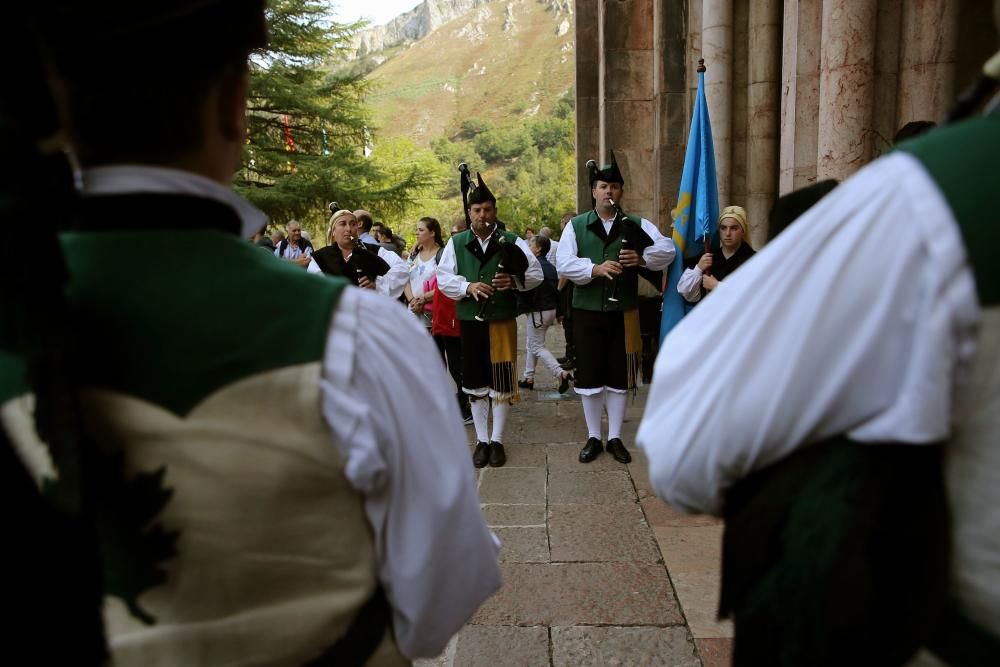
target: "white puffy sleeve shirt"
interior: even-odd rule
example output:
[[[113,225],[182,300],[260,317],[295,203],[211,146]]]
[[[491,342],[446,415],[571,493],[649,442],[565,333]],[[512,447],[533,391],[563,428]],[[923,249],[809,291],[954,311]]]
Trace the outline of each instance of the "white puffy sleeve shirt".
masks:
[[[556,268],[559,275],[578,285],[587,285],[593,280],[592,271],[595,264],[587,257],[578,257],[578,245],[573,224],[567,224],[560,239],[556,255]],[[660,271],[667,267],[675,257],[675,248],[671,239],[662,235],[652,222],[643,218],[641,222],[641,228],[653,240],[653,244],[642,251],[646,268],[652,271]],[[610,231],[611,221],[604,221],[605,231]]]
[[[437,272],[438,287],[446,296],[454,300],[459,300],[465,297],[470,282],[457,272],[457,261],[453,238],[448,240],[442,255]],[[523,291],[535,288],[542,282],[543,274],[540,263],[531,251],[526,241],[518,238],[516,242],[517,247],[524,253],[528,261],[528,267],[525,272],[525,279],[523,285],[518,279],[514,280],[516,289]],[[477,237],[484,250],[487,244]]]
[[[954,391],[967,375],[975,348],[975,331],[980,314],[974,284],[959,231],[946,201],[918,161],[904,153],[895,153],[868,166],[828,195],[725,281],[673,329],[662,345],[637,440],[649,456],[651,481],[659,496],[687,511],[721,513],[724,493],[740,478],[781,459],[799,447],[842,433],[859,442],[893,441],[917,445],[941,441],[949,435]]]
[[[438,352],[430,336],[408,311],[379,293],[350,287],[344,289],[331,323],[323,365],[322,410],[332,432],[332,443],[344,457],[347,480],[365,497],[364,506],[374,534],[380,579],[393,609],[393,625],[399,649],[409,658],[436,656],[475,611],[502,583],[497,559],[498,547],[482,516],[462,420]],[[419,374],[408,371],[415,365],[422,369]]]

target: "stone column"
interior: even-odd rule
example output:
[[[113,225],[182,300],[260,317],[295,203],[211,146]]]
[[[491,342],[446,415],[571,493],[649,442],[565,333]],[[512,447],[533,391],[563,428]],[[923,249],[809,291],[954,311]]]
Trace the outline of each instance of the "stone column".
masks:
[[[816,182],[817,141],[819,108],[820,42],[822,18],[822,0],[800,0],[785,3],[782,33],[783,44],[782,85],[783,90],[780,126],[779,194],[784,194]]]
[[[747,197],[745,205],[750,223],[750,244],[755,247],[762,247],[767,238],[767,217],[777,193],[779,124],[782,2],[778,0],[750,0],[748,53],[749,57],[747,172]]]
[[[684,4],[673,0],[654,0],[654,43],[655,61],[654,94],[656,99],[655,132],[657,140],[655,182],[654,189],[657,208],[657,218],[650,218],[664,234],[669,235],[672,222],[670,212],[676,205],[686,148],[688,124],[687,64],[686,59],[688,40]]]
[[[728,205],[731,189],[731,144],[732,110],[731,104],[732,88],[732,59],[733,41],[732,36],[733,0],[703,0],[702,11],[702,53],[707,69],[705,80],[705,93],[710,112],[718,182],[720,205]]]
[[[654,220],[659,206],[654,203],[654,148],[656,141],[654,126],[655,109],[653,95],[653,0],[615,0],[601,3],[599,13],[599,29],[602,42],[601,115],[601,146],[599,162],[609,159],[612,150],[626,179],[623,208],[632,213]]]
[[[959,0],[911,0],[902,4],[902,42],[900,52],[896,129],[911,121],[918,120],[941,121],[954,100],[954,85],[957,56]]]
[[[872,154],[872,135],[875,35],[877,0],[823,0],[817,175],[819,179],[832,178],[843,180],[869,161]]]
[[[877,22],[875,56],[875,83],[873,101],[873,142],[872,159],[876,159],[891,148],[892,139],[897,129],[896,117],[900,46],[901,37],[900,33],[902,8],[899,2],[880,2],[877,11]]]
[[[747,179],[748,169],[752,166],[748,162],[748,83],[750,79],[749,66],[749,7],[746,0],[741,0],[734,3],[733,12],[733,47],[731,61],[732,65],[731,70],[732,79],[730,109],[731,113],[731,159],[728,201],[720,199],[721,206],[732,204],[745,205],[747,197]]]
[[[600,0],[576,0],[575,7],[576,39],[575,51],[576,63],[576,100],[577,212],[587,211],[591,206],[589,180],[585,164],[588,159],[599,159],[600,142],[599,77],[601,55],[598,28],[598,8]]]

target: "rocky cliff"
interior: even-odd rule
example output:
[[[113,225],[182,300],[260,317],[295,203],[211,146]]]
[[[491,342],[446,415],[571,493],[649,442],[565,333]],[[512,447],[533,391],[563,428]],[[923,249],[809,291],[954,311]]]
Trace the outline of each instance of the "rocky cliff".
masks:
[[[420,4],[383,25],[370,28],[358,34],[354,42],[354,57],[358,59],[377,56],[380,52],[417,41],[428,35],[447,23],[483,5],[493,4],[506,6],[503,10],[509,15],[511,11],[509,2],[502,0],[424,0]],[[573,0],[538,0],[547,10],[564,16],[565,30],[569,28],[572,16]]]

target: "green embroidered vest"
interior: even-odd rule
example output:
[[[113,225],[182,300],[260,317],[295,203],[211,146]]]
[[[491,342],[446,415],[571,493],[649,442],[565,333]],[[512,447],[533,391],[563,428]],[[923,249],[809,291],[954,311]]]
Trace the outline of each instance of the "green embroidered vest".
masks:
[[[994,115],[940,128],[899,147],[919,161],[948,203],[966,246],[982,314],[971,378],[957,388],[953,406],[954,436],[942,446],[858,443],[840,435],[802,448],[782,460],[739,481],[726,494],[720,614],[735,614],[748,663],[757,655],[784,664],[805,664],[817,654],[832,658],[838,650],[864,651],[865,630],[877,628],[871,648],[912,652],[925,642],[949,664],[991,664],[1000,650],[1000,573],[995,556],[1000,550],[1000,450],[997,446],[1000,420],[1000,286],[997,257],[1000,228],[996,208],[1000,175],[995,156],[1000,145],[1000,117]],[[934,633],[921,634],[928,618],[934,618]],[[893,220],[900,232],[905,233],[906,220]],[[892,660],[872,660],[878,664],[899,662],[900,653]],[[837,590],[837,581],[857,584]]]
[[[490,284],[498,270],[501,254],[498,250],[483,262],[468,248],[469,243],[480,243],[471,230],[466,230],[453,237],[453,244],[456,255],[457,273],[470,282],[479,282]],[[494,291],[484,312],[485,319],[490,321],[512,319],[516,317],[516,296],[513,289],[500,292]],[[481,302],[467,296],[458,301],[456,308],[458,319],[465,321],[473,320],[480,311]],[[510,231],[502,233],[507,243],[515,243],[518,237]]]
[[[899,147],[919,160],[941,190],[960,228],[982,310],[971,376],[954,398],[955,432],[946,447],[945,478],[953,534],[949,590],[956,607],[943,632],[947,639],[940,656],[952,664],[986,664],[1000,653],[1000,571],[995,554],[1000,553],[1000,536],[995,527],[1000,524],[1000,405],[1000,216],[996,213],[1000,195],[1000,169],[996,160],[1000,145],[1000,112],[937,129]]]
[[[110,564],[103,614],[115,665],[234,664],[254,655],[279,664],[304,664],[328,649],[348,628],[378,586],[374,546],[361,495],[350,484],[322,412],[321,375],[330,322],[346,283],[343,279],[311,275],[256,248],[235,236],[212,230],[75,232],[62,237],[71,277],[67,294],[81,334],[81,405],[104,459],[119,462],[131,483],[161,491],[157,506],[140,510],[176,541],[159,559],[164,575],[140,594],[126,585],[141,564]],[[103,530],[116,534],[119,504],[106,504],[98,517]]]
[[[590,311],[627,311],[637,307],[638,285],[638,273],[633,270],[626,270],[614,281],[596,277],[588,284],[575,286],[573,292],[573,307]],[[617,261],[621,248],[622,234],[620,229],[609,242],[605,242],[591,227],[604,225],[595,211],[591,210],[572,219],[578,250],[578,256],[588,258],[596,265],[608,260]],[[628,219],[641,226],[641,218],[627,214]],[[617,298],[617,302],[607,300],[613,295]],[[615,293],[615,283],[619,283]],[[612,233],[616,231],[613,226]]]

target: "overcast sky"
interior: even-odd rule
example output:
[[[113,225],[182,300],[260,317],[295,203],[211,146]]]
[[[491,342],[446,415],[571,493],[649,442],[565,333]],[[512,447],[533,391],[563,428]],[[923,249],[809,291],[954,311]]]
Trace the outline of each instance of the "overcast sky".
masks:
[[[329,0],[337,20],[344,22],[348,22],[363,18],[369,19],[373,25],[380,25],[413,8],[420,4],[422,0]]]

